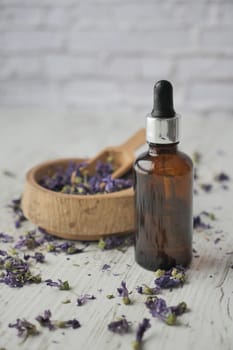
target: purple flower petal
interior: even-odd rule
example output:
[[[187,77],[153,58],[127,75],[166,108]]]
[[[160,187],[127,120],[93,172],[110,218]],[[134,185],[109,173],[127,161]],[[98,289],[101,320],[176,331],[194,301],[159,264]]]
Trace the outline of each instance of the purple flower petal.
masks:
[[[207,193],[209,193],[212,189],[213,185],[212,187],[212,184],[201,184],[200,187]]]
[[[216,180],[214,181],[221,182],[229,181],[230,179],[229,175],[225,174],[227,173],[221,172],[217,175],[216,175],[214,179]]]
[[[112,267],[108,264],[104,264],[102,267],[102,271],[107,270],[108,270]]]
[[[15,226],[16,228],[20,228],[22,223],[23,222],[27,220],[23,213],[22,209],[21,208],[21,198],[17,198],[19,199],[13,199],[11,205],[10,203],[9,208],[13,209],[12,210],[15,218]]]
[[[124,304],[127,305],[131,303],[131,301],[129,297],[129,292],[126,286],[126,282],[124,281],[121,282],[121,287],[117,288],[117,290],[119,294],[120,297],[121,295]]]
[[[34,255],[24,254],[24,260],[28,261],[31,257],[31,259],[35,259],[37,261],[35,262],[44,263],[45,259],[45,257],[42,253],[38,252],[34,252],[36,253]]]
[[[16,328],[18,332],[18,334],[17,334],[19,337],[24,336],[25,340],[26,340],[27,337],[31,335],[35,335],[39,334],[39,332],[34,324],[31,323],[25,319],[20,319],[18,318],[15,323],[10,323],[9,322],[8,327],[12,328]]]
[[[97,298],[93,295],[85,294],[83,295],[82,295],[78,298],[77,299],[77,306],[81,306],[85,304],[88,300],[94,300]]]
[[[70,327],[74,329],[80,328],[81,326],[80,322],[76,319],[74,317],[74,319],[66,321],[67,328],[68,327]]]
[[[210,229],[212,226],[203,222],[203,220],[202,220],[200,215],[196,216],[194,216],[193,219],[193,225],[194,229]]]
[[[114,321],[109,324],[108,325],[108,329],[113,332],[116,333],[120,334],[124,334],[129,332],[130,326],[129,322],[127,321],[125,317],[122,317],[122,318],[116,321]]]
[[[59,279],[58,278],[58,282],[52,280],[52,279],[48,279],[43,282],[47,283],[45,284],[52,287],[56,287],[61,290],[70,290],[70,287],[68,281],[63,281]]]
[[[14,239],[13,236],[3,233],[0,233],[0,242],[6,243],[13,242]]]
[[[46,327],[50,329],[48,330],[55,330],[56,327],[55,326],[51,321],[50,319],[52,315],[50,310],[45,310],[44,313],[44,315],[38,315],[35,319],[39,322],[42,327]]]
[[[1,256],[5,256],[8,255],[6,251],[4,250],[0,250],[0,254]]]

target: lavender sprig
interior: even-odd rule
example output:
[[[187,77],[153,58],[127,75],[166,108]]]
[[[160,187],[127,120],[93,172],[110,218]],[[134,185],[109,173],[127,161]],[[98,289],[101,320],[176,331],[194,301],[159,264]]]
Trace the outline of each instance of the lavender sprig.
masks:
[[[133,343],[133,348],[134,350],[138,350],[141,349],[142,340],[144,335],[145,331],[151,327],[150,320],[146,318],[143,319],[143,320],[138,326],[136,334],[136,339]]]
[[[127,321],[125,317],[123,317],[116,321],[114,321],[108,324],[108,329],[113,332],[115,333],[122,334],[128,333],[130,328],[130,323]]]
[[[121,282],[121,287],[117,288],[117,290],[119,294],[122,298],[123,303],[126,305],[130,304],[131,302],[130,298],[129,297],[129,292],[126,286],[126,282],[124,281]]]
[[[36,318],[36,319],[40,324],[42,327],[46,327],[51,331],[52,331],[58,328],[71,328],[76,329],[80,327],[82,327],[81,326],[80,322],[76,319],[75,319],[64,321],[51,320],[52,314],[50,310],[45,310],[44,313],[44,315],[38,315]]]

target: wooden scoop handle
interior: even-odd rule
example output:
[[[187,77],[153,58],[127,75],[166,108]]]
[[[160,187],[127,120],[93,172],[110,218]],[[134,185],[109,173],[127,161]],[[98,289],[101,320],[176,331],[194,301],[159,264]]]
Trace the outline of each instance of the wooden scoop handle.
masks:
[[[139,130],[131,137],[124,143],[117,148],[121,150],[121,151],[129,153],[133,153],[134,151],[145,143],[145,128],[143,128]]]

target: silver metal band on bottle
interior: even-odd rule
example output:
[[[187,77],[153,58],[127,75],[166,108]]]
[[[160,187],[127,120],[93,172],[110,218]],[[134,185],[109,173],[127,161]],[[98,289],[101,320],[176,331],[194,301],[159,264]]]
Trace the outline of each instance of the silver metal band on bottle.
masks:
[[[179,142],[179,122],[180,116],[176,113],[175,116],[171,118],[164,118],[152,117],[150,113],[146,119],[146,140],[148,143],[161,144],[169,144]]]

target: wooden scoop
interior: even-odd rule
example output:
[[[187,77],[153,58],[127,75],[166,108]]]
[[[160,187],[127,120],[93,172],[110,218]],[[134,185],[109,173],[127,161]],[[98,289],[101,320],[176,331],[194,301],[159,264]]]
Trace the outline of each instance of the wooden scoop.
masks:
[[[113,165],[115,169],[111,176],[113,179],[118,178],[127,173],[133,165],[135,160],[134,151],[145,143],[145,129],[143,128],[138,131],[124,143],[119,146],[112,147],[108,147],[103,150],[99,153],[93,158],[86,163],[88,164],[86,168],[90,174],[94,174],[96,166],[99,161],[104,163],[108,161],[110,156],[113,160]]]
[[[22,199],[22,207],[25,217],[38,226],[44,228],[47,232],[60,237],[77,240],[97,240],[102,237],[112,234],[125,234],[134,231],[135,223],[134,192],[132,187],[127,189],[111,193],[88,195],[67,194],[48,190],[40,185],[40,180],[43,176],[52,174],[59,167],[66,168],[71,163],[80,163],[86,161],[85,159],[58,159],[40,164],[29,170],[26,176],[26,181]],[[97,161],[106,161],[109,155],[113,155],[116,170],[113,174],[114,179],[126,173],[132,166],[134,161],[134,156],[133,151],[138,147],[145,143],[145,129],[140,130],[121,146],[115,147],[109,147],[101,152],[89,162],[90,171],[94,171]]]

